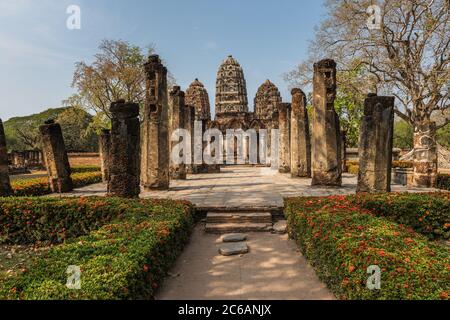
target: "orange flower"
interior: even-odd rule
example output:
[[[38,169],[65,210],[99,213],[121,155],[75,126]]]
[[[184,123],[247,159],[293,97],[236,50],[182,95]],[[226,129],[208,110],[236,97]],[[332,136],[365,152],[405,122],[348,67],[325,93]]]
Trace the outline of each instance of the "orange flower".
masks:
[[[352,272],[357,268],[355,266],[350,266],[348,270],[350,271],[348,272]]]

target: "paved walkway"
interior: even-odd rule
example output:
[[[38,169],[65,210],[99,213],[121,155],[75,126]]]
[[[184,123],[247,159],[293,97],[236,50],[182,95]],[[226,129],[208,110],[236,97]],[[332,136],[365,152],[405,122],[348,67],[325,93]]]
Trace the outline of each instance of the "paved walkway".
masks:
[[[254,208],[283,207],[283,198],[297,196],[315,196],[342,195],[355,193],[356,189],[357,179],[355,175],[343,174],[343,184],[342,188],[311,187],[311,179],[292,179],[289,174],[280,174],[268,168],[243,166],[222,167],[222,172],[217,174],[208,174],[190,175],[186,181],[172,181],[170,190],[162,191],[142,192],[141,198],[167,198],[188,200],[200,208],[216,208],[225,207]],[[106,194],[106,184],[96,184],[79,189],[71,194],[79,196],[102,195]],[[393,184],[392,191],[429,192],[430,189],[409,188]]]
[[[333,295],[317,277],[313,269],[302,255],[294,242],[288,239],[287,235],[275,235],[268,233],[250,233],[247,243],[250,249],[250,253],[240,256],[225,257],[217,254],[221,236],[204,233],[203,226],[199,225],[195,230],[190,242],[180,257],[157,295],[157,300],[285,300],[329,300],[334,299]]]

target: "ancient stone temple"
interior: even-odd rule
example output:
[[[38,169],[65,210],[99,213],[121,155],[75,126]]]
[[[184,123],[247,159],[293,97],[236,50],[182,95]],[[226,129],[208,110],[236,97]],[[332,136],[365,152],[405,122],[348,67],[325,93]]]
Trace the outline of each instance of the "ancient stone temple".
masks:
[[[143,188],[148,190],[157,189],[169,189],[169,165],[170,161],[169,146],[169,129],[168,108],[167,85],[167,70],[162,64],[158,55],[151,55],[145,65],[146,79],[146,100],[144,108],[144,116],[142,137],[142,147],[141,154],[142,160],[141,167]]]
[[[110,164],[109,156],[110,158],[111,138],[111,134],[110,130],[106,129],[104,129],[100,135],[99,138],[99,150],[101,166],[102,177],[102,181],[105,182],[109,181],[109,177],[110,175],[109,170]]]
[[[4,196],[8,196],[12,194],[12,189],[10,183],[8,164],[8,156],[7,152],[6,139],[3,124],[0,118],[0,197]]]
[[[278,89],[270,80],[266,80],[259,88],[257,92],[254,100],[255,112],[255,117],[261,120],[270,120],[277,116],[278,110],[278,106],[282,101],[280,93]]]
[[[211,112],[210,107],[209,96],[207,91],[202,83],[198,79],[194,79],[196,80],[192,83],[190,85],[186,92],[185,99],[185,104],[190,106],[194,106],[195,110],[196,120],[211,120]]]
[[[342,171],[340,125],[339,118],[334,107],[334,103],[336,96],[336,64],[334,60],[326,59],[314,64],[313,95],[313,103],[314,109],[312,123],[312,179],[312,185],[341,186],[342,182]]]
[[[362,120],[360,133],[359,156],[359,168],[357,192],[390,192],[391,178],[391,172],[393,141],[394,111],[394,97],[384,97],[371,94],[366,98],[364,108],[364,116]]]
[[[110,161],[110,177],[108,183],[108,195],[131,198],[140,196],[140,135],[139,108],[139,104],[133,103],[127,103],[123,100],[120,100],[111,104],[110,112],[112,113],[111,145],[109,161]]]
[[[41,139],[44,156],[48,174],[50,187],[53,192],[63,193],[73,191],[73,183],[71,177],[71,171],[61,128],[61,126],[52,120],[48,120],[39,128],[41,135]]]
[[[311,147],[308,112],[306,106],[307,106],[306,95],[301,89],[292,89],[291,120],[291,150],[291,173],[292,177],[302,177],[307,178],[311,177]]]
[[[169,94],[170,98],[169,104],[170,116],[170,135],[171,142],[170,147],[170,151],[171,155],[173,151],[180,143],[182,138],[180,135],[177,135],[177,129],[185,129],[185,111],[187,110],[185,106],[185,94],[179,86],[175,86]],[[185,180],[187,176],[186,167],[185,163],[181,163],[173,162],[181,159],[171,159],[170,166],[170,178],[176,180]],[[178,137],[178,141],[174,139],[174,135]],[[180,156],[182,158],[182,153]]]
[[[219,69],[216,82],[216,114],[218,115],[226,113],[244,113],[248,112],[248,103],[246,83],[244,76],[243,70],[237,61],[230,55],[222,64]]]

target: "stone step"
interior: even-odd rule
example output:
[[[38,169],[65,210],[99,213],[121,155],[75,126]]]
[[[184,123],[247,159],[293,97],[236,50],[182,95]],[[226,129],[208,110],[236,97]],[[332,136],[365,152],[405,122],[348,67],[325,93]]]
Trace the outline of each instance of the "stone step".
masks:
[[[268,223],[268,224],[272,223],[272,216],[270,212],[209,212],[207,215],[207,223]]]
[[[233,233],[252,232],[270,232],[272,229],[272,223],[259,223],[241,222],[239,223],[207,223],[205,229],[206,233],[221,234]]]

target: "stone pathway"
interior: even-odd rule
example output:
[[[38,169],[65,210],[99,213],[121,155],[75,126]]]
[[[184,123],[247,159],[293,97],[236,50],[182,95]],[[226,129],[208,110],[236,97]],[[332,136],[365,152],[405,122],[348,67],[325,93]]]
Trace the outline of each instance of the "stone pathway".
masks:
[[[343,188],[311,187],[311,179],[292,179],[289,174],[280,174],[268,168],[262,167],[237,166],[222,167],[222,172],[217,174],[201,174],[188,176],[188,180],[172,181],[170,190],[146,192],[141,193],[141,198],[167,198],[188,200],[201,209],[207,210],[225,208],[250,208],[254,209],[283,208],[283,198],[298,196],[314,196],[343,195],[355,193],[357,180],[356,175],[343,174]],[[76,190],[68,195],[83,196],[106,195],[106,184],[96,184]],[[398,185],[393,185],[393,191],[430,192],[430,189],[410,188]]]
[[[190,242],[187,246],[170,273],[170,277],[166,279],[157,295],[157,300],[258,300],[331,300],[335,297],[317,277],[313,269],[299,251],[295,243],[288,239],[287,235],[277,235],[269,233],[249,233],[246,242],[251,250],[248,254],[233,256],[222,256],[217,252],[222,244],[222,236],[207,234],[203,230],[205,226],[199,225],[195,229]]]

